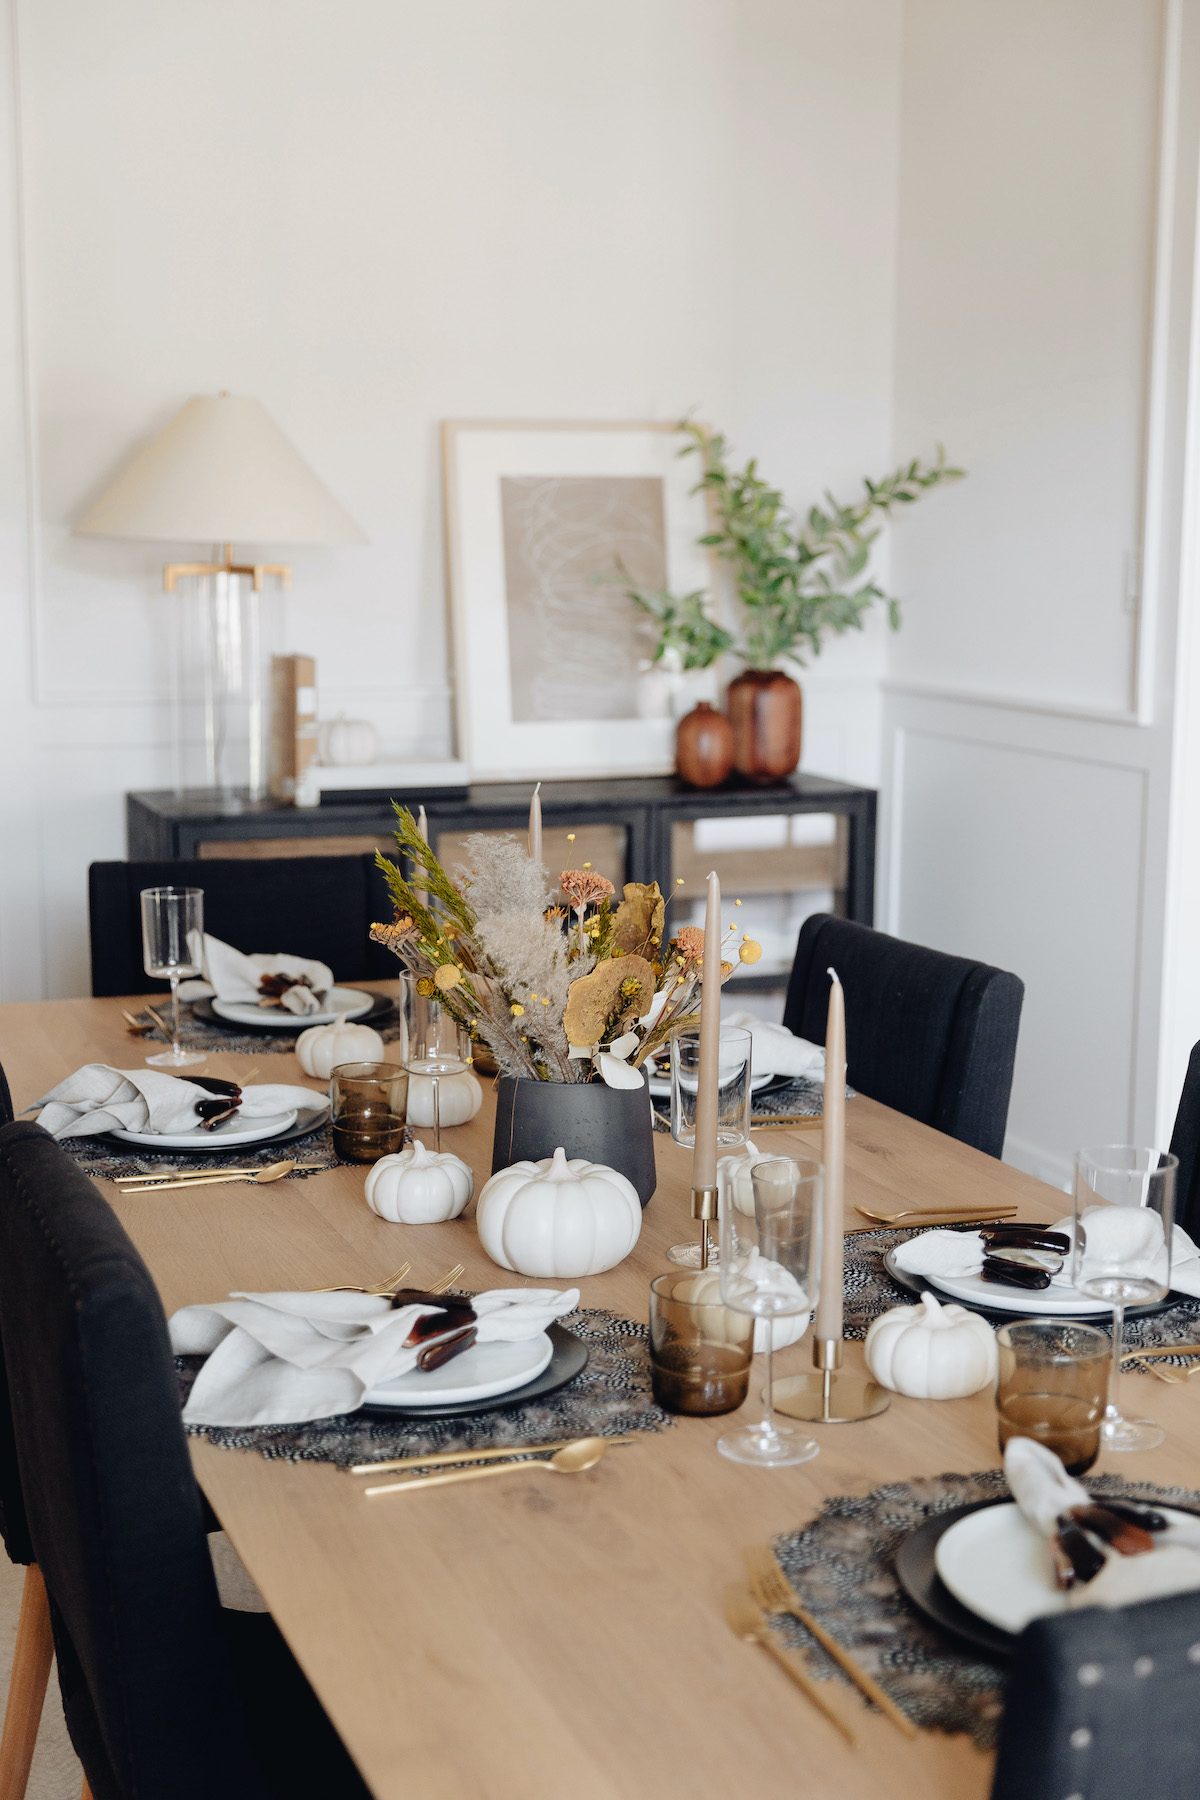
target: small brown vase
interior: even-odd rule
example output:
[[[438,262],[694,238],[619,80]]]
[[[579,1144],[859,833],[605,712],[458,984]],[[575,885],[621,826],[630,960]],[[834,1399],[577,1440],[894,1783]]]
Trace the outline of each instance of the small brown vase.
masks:
[[[678,723],[676,743],[676,769],[682,780],[699,788],[709,788],[720,784],[727,778],[734,764],[734,735],[728,718],[707,702],[701,701]]]
[[[734,765],[740,774],[752,782],[768,783],[783,779],[797,767],[801,748],[802,696],[798,684],[781,671],[747,669],[731,683],[726,694],[734,748]]]

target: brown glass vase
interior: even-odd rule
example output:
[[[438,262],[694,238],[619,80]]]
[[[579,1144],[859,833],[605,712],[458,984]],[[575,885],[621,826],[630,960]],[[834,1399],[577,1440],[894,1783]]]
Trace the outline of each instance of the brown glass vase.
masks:
[[[747,669],[731,683],[726,694],[733,739],[734,765],[742,776],[755,783],[770,783],[783,779],[795,769],[799,761],[801,747],[802,699],[800,687],[782,671]]]
[[[734,764],[734,735],[728,718],[707,702],[701,701],[678,723],[676,739],[676,769],[682,780],[698,788],[709,788],[720,784],[727,778]]]

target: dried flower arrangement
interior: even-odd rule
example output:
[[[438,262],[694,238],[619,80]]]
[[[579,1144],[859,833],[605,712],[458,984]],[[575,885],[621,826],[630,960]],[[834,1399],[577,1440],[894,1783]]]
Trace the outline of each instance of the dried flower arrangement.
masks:
[[[665,941],[667,902],[656,884],[627,883],[615,907],[613,884],[587,867],[563,872],[559,880],[571,911],[552,904],[546,873],[510,835],[474,834],[465,841],[471,865],[450,877],[426,842],[411,814],[397,806],[397,842],[413,871],[410,879],[387,857],[377,857],[397,909],[393,922],[373,925],[371,937],[393,951],[405,969],[492,1050],[502,1074],[559,1082],[602,1080],[616,1088],[642,1085],[641,1065],[678,1032],[698,1026],[704,932],[690,925]],[[746,964],[759,960],[761,948],[744,934],[738,954]],[[722,961],[723,981],[735,965]]]

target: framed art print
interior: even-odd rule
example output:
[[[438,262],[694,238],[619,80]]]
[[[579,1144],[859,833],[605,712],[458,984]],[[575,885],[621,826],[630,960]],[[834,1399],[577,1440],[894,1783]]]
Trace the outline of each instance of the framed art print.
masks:
[[[684,593],[710,584],[712,569],[699,539],[708,527],[703,495],[692,492],[700,473],[698,461],[678,456],[687,441],[672,424],[447,423],[443,427],[449,594],[453,629],[458,752],[476,779],[666,773],[674,767],[674,720],[638,718],[635,681],[656,643],[655,623],[627,597],[625,584]]]

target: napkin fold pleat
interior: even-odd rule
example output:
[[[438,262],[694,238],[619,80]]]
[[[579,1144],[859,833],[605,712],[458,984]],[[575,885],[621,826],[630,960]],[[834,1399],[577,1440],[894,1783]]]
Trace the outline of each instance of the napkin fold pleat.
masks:
[[[28,1110],[41,1107],[38,1122],[56,1139],[94,1135],[114,1129],[168,1135],[191,1131],[200,1123],[197,1103],[213,1101],[213,1093],[184,1079],[149,1069],[122,1070],[98,1062],[83,1066],[54,1087]],[[251,1120],[303,1108],[321,1108],[329,1104],[325,1095],[297,1085],[272,1083],[243,1087],[237,1118]]]
[[[206,932],[203,942],[203,981],[186,982],[180,991],[187,1000],[210,994],[230,1002],[257,1004],[259,984],[263,974],[306,976],[315,992],[311,1001],[304,998],[305,990],[300,989],[295,996],[285,995],[283,1003],[288,1009],[300,1012],[319,1010],[319,999],[334,983],[332,970],[322,962],[285,953],[243,953]]]
[[[388,1299],[361,1294],[233,1293],[225,1302],[183,1308],[169,1320],[173,1353],[206,1355],[183,1412],[189,1424],[244,1426],[308,1421],[356,1411],[368,1391],[414,1369],[421,1346],[404,1343],[416,1319],[443,1309],[423,1303],[394,1309]],[[578,1304],[579,1290],[513,1289],[487,1291],[470,1301],[477,1318],[477,1342],[519,1342],[534,1338]]]

